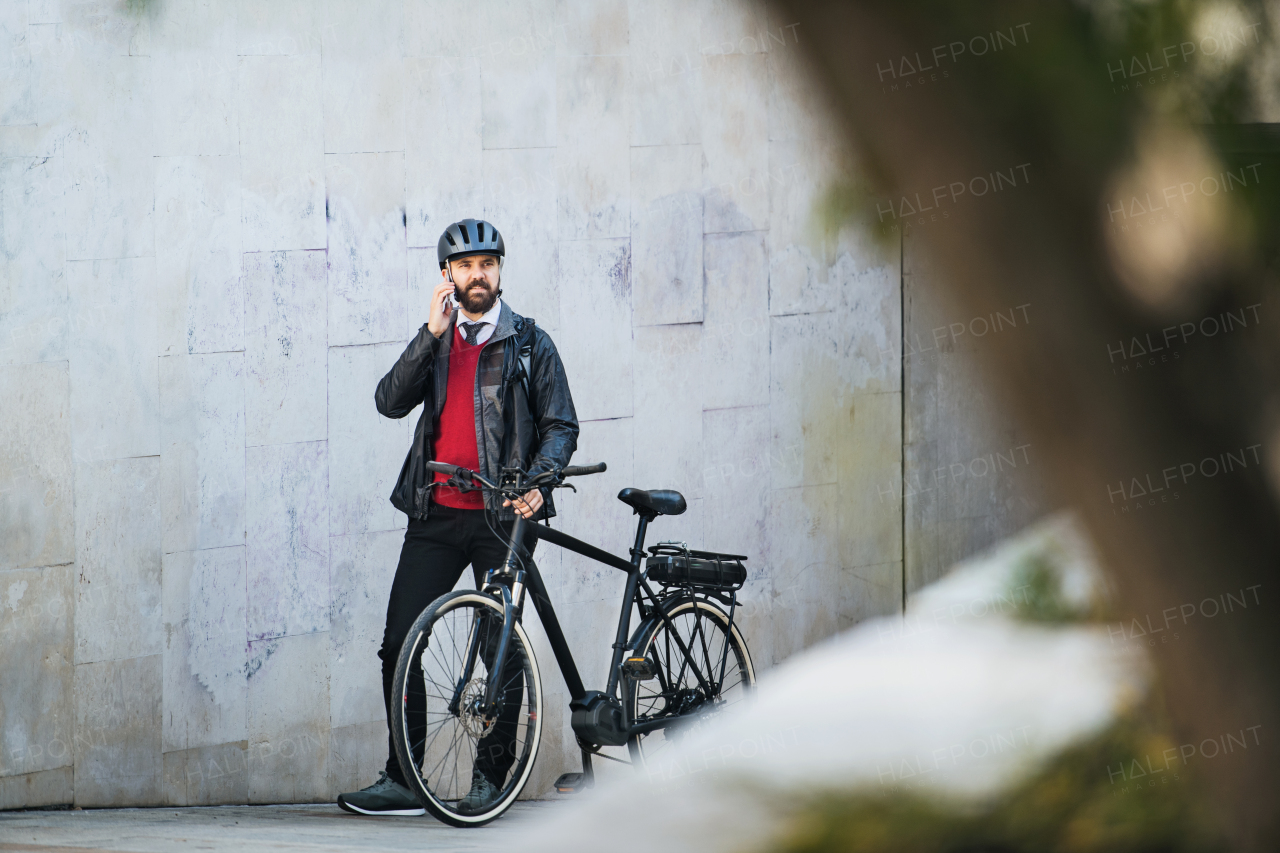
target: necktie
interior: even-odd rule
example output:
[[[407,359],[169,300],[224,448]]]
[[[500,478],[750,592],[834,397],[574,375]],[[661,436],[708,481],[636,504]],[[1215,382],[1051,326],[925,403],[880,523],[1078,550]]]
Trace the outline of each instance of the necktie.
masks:
[[[475,346],[477,343],[477,336],[482,328],[487,323],[481,322],[470,323],[464,322],[460,324],[464,333],[467,344]]]

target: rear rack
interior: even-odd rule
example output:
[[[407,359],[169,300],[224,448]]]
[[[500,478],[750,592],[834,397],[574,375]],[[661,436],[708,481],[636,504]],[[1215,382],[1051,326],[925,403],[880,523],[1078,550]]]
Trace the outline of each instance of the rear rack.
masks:
[[[705,588],[723,591],[735,591],[741,588],[745,582],[747,574],[742,562],[748,558],[742,555],[728,554],[690,549],[685,542],[663,541],[649,548],[650,556],[646,558],[646,577],[664,586]]]

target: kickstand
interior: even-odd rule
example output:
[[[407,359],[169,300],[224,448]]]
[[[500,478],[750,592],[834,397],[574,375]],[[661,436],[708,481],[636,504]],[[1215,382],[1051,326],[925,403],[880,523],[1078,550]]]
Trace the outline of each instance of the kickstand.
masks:
[[[582,752],[582,772],[578,773],[571,772],[562,774],[556,781],[554,785],[557,792],[567,794],[577,793],[594,786],[594,776],[591,758],[591,752],[584,748]]]

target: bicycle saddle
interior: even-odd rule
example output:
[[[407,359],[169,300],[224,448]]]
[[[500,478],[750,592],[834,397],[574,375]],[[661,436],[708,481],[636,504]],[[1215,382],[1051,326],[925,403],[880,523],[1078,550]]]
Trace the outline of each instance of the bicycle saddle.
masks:
[[[674,490],[653,490],[649,491],[628,487],[620,491],[618,495],[619,500],[631,506],[638,512],[651,513],[655,515],[680,515],[688,508],[684,497],[678,492]]]

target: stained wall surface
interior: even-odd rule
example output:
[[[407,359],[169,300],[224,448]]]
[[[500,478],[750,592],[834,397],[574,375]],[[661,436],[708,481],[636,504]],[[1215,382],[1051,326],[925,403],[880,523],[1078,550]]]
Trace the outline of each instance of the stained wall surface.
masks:
[[[852,229],[826,234],[814,212],[837,167],[835,135],[799,73],[806,34],[749,3],[546,0],[473,3],[460,26],[456,5],[422,0],[102,0],[0,4],[0,454],[0,808],[72,802],[85,806],[317,801],[373,782],[386,756],[377,646],[406,519],[387,502],[416,418],[385,420],[373,409],[373,387],[426,318],[439,232],[454,219],[482,215],[502,228],[509,250],[503,298],[548,329],[564,358],[583,430],[575,462],[607,461],[610,470],[561,498],[558,527],[625,554],[633,520],[614,496],[622,486],[679,488],[690,511],[654,525],[654,536],[751,555],[742,621],[761,670],[867,616],[900,610],[903,598],[901,269]],[[622,576],[544,545],[539,560],[588,686],[602,686]],[[539,633],[549,733],[528,795],[540,795],[577,760],[553,657]]]

